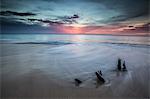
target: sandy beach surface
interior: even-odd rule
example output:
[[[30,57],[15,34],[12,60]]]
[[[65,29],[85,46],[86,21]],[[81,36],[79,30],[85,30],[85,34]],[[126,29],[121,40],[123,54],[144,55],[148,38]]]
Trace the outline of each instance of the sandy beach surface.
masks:
[[[149,73],[149,54],[148,48],[137,47],[131,46],[114,46],[101,44],[101,45],[76,44],[58,45],[36,44],[0,44],[1,53],[0,57],[1,61],[0,72],[1,81],[0,79],[1,91],[1,98],[4,99],[149,99],[149,88],[150,90],[149,81],[150,78]],[[128,72],[116,72],[116,64],[118,57],[119,57],[126,61]],[[101,85],[97,83],[96,77],[94,72],[98,70],[102,70],[103,76],[107,82]],[[84,82],[79,86],[75,86],[74,79],[76,78],[77,78]]]

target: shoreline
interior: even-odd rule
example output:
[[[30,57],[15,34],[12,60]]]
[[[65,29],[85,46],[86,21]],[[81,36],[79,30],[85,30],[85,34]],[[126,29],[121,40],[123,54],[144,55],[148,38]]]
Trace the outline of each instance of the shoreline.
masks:
[[[117,34],[71,34],[67,33],[69,34],[65,33],[58,33],[60,34],[56,33],[39,33],[35,34],[37,33],[32,33],[31,36],[32,34],[35,35],[41,35],[39,34],[46,35],[90,35],[103,36],[129,36],[134,37],[132,36],[141,37],[150,37],[150,35],[146,34],[147,35],[130,35],[132,34],[128,35],[123,35],[119,34],[121,35]],[[7,34],[5,35],[19,34],[25,35],[29,35],[31,34],[29,33],[30,34],[24,33],[4,33],[0,34],[0,35],[4,35]]]

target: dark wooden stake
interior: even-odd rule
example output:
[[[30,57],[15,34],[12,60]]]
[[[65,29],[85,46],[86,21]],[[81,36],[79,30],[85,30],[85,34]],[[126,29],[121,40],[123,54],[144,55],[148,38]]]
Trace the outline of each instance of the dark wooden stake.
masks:
[[[101,70],[99,71],[98,72],[102,77],[102,73]]]
[[[119,57],[117,67],[120,72],[121,70],[121,59]]]
[[[123,67],[123,71],[127,71],[125,62],[124,60]]]
[[[100,81],[104,83],[105,82],[104,78],[100,76],[101,75],[97,73],[99,72],[95,72],[96,75],[99,80]]]

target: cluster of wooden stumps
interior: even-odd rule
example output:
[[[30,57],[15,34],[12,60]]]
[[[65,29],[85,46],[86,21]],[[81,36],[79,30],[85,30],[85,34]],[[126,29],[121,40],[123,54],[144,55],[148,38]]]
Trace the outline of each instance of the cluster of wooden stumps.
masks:
[[[118,71],[127,71],[126,65],[124,60],[122,65],[122,61],[121,63],[122,60],[119,58],[117,63],[117,67]],[[97,80],[101,82],[101,83],[105,83],[105,80],[102,76],[102,71],[101,70],[96,72],[95,73],[95,74],[97,78]],[[75,80],[75,84],[78,85],[79,85],[83,82],[82,81],[76,78],[77,79],[73,79]]]
[[[126,65],[124,60],[122,65],[121,60],[119,57],[117,65],[117,69],[120,71],[127,71]]]

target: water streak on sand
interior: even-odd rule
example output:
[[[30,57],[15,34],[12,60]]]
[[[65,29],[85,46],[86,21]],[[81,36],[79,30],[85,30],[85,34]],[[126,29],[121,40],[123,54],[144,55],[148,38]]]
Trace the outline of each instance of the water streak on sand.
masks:
[[[35,97],[33,98],[42,97],[49,97],[66,96],[69,94],[70,96],[97,97],[101,96],[106,97],[119,97],[123,96],[134,97],[148,97],[148,83],[149,75],[148,77],[149,57],[148,45],[141,45],[145,43],[133,43],[129,44],[125,42],[119,43],[101,42],[69,42],[69,44],[67,40],[61,40],[55,41],[51,39],[47,41],[23,41],[8,43],[1,43],[2,53],[0,62],[1,62],[0,72],[2,79],[1,84],[2,82],[3,97],[20,97],[18,98],[27,97]],[[128,72],[120,72],[114,71],[118,57],[126,61]],[[99,71],[97,70],[102,70],[103,75],[107,82],[102,86],[97,84],[96,80],[95,71]],[[74,82],[75,77],[83,81],[83,82],[79,88],[75,87]],[[114,37],[111,38],[114,39]]]

